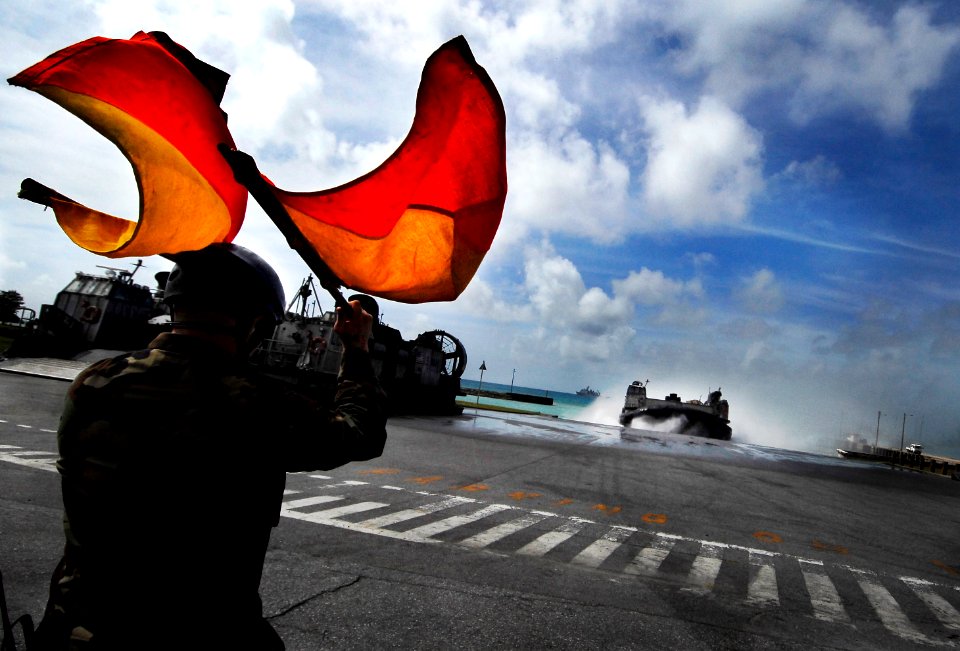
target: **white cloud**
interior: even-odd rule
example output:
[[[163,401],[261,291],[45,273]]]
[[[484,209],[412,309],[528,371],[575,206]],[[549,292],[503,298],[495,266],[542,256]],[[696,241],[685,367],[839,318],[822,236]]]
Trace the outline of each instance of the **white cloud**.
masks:
[[[806,185],[817,187],[831,186],[840,180],[842,173],[836,164],[821,154],[811,159],[804,161],[791,161],[778,176],[797,181]]]
[[[681,227],[741,221],[745,218],[752,196],[761,190],[763,185],[761,170],[762,138],[741,117],[716,98],[704,97],[692,113],[678,102],[648,100],[642,104],[643,115],[650,138],[650,147],[644,177],[644,199],[654,218],[672,222]]]
[[[681,71],[706,74],[706,88],[734,106],[741,106],[760,92],[772,88],[787,90],[792,118],[802,123],[838,110],[862,111],[884,128],[894,130],[907,126],[919,93],[937,84],[950,54],[960,43],[960,27],[934,25],[931,7],[914,5],[901,6],[887,21],[853,4],[819,0],[788,0],[780,3],[756,0],[716,3],[687,0],[666,6],[660,17],[664,25],[682,35],[688,45],[676,53]]]
[[[737,293],[738,298],[747,309],[754,313],[772,313],[777,311],[782,307],[784,302],[783,291],[773,272],[765,267],[759,270],[748,278],[744,279]]]
[[[687,282],[669,279],[661,271],[652,271],[644,266],[639,272],[631,271],[625,279],[613,281],[614,294],[645,306],[663,305],[677,301],[684,294],[699,298],[703,296],[703,289],[701,283],[698,278]]]
[[[502,236],[508,241],[516,240],[532,230],[548,233],[563,233],[586,236],[597,242],[609,243],[618,240],[632,226],[628,223],[630,170],[606,144],[595,146],[577,133],[570,133],[552,142],[531,134],[508,143],[509,155],[510,192],[507,201],[508,220],[504,220]]]

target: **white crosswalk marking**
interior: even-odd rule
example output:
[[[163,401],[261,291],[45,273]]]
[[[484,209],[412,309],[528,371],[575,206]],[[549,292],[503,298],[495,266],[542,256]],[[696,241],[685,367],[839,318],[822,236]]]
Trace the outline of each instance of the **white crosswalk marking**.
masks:
[[[839,623],[849,623],[849,618],[844,608],[834,584],[827,575],[813,571],[801,570],[806,585],[815,616],[818,620]]]
[[[361,527],[373,529],[378,529],[442,510],[466,503],[475,502],[475,500],[459,497],[452,497],[447,499],[412,509],[406,509],[390,514],[385,515],[358,523]]]
[[[900,637],[909,641],[924,644],[930,644],[931,640],[917,630],[903,612],[894,598],[886,588],[879,584],[862,578],[858,583],[885,627],[891,632]]]
[[[461,541],[459,545],[472,548],[483,548],[512,534],[534,525],[545,519],[548,515],[540,513],[529,513],[519,518],[500,524]]]
[[[747,603],[757,606],[766,607],[779,605],[779,599],[778,586],[775,569],[773,565],[768,564],[768,558],[755,553],[749,553],[749,562],[750,576],[748,587]]]
[[[428,537],[450,530],[463,525],[483,518],[495,513],[512,508],[506,505],[493,504],[467,515],[458,515],[449,517],[432,523],[426,524],[411,530],[408,533],[421,536]]]
[[[292,500],[283,503],[282,508],[286,510],[289,509],[298,509],[319,504],[343,500],[345,498],[341,496],[323,495],[314,496]]]
[[[507,510],[517,514],[502,522],[490,522],[487,527],[462,540],[447,543],[461,548],[482,549],[500,541],[505,551],[509,537],[548,521],[550,526],[512,554],[542,557],[577,535],[580,551],[568,562],[586,567],[607,569],[631,575],[656,576],[678,542],[699,544],[699,552],[692,562],[681,590],[704,595],[711,593],[725,561],[724,554],[745,552],[748,556],[744,605],[765,608],[779,608],[780,572],[785,562],[798,564],[815,619],[856,628],[863,625],[848,614],[843,599],[859,600],[861,596],[841,595],[838,587],[858,585],[872,608],[871,620],[879,623],[887,633],[905,642],[941,646],[956,646],[952,639],[940,639],[944,630],[960,631],[960,613],[954,603],[938,593],[953,587],[907,577],[889,577],[883,580],[900,580],[919,597],[913,608],[925,607],[933,615],[910,612],[911,621],[893,596],[875,572],[775,552],[661,533],[647,533],[628,526],[609,526],[602,532],[597,522],[540,511],[528,511],[516,505],[489,503],[476,499],[411,490],[397,486],[376,486],[392,494],[403,492],[435,500],[416,508],[405,508],[353,523],[339,517],[392,506],[378,501],[348,502],[346,497],[326,494],[294,498],[283,504],[283,516],[414,543],[443,543],[434,536],[473,523],[482,528],[484,519]],[[614,561],[616,552],[635,535],[650,535],[651,542],[620,568]],[[395,531],[384,527],[433,514],[413,529]],[[321,488],[369,486],[368,482],[332,481]],[[443,510],[474,503],[473,511],[444,517]],[[830,573],[853,573],[855,582],[834,583]],[[33,454],[15,457],[0,447],[0,457],[36,462]],[[307,512],[298,509],[330,504],[324,510]],[[286,490],[285,495],[294,496],[300,491]],[[934,615],[943,628],[936,627]]]
[[[700,552],[695,559],[687,576],[687,580],[690,585],[685,589],[686,591],[704,594],[708,593],[712,590],[722,564],[722,547],[703,543]]]
[[[551,531],[547,532],[520,548],[516,553],[521,555],[542,556],[580,531],[583,527],[585,523],[579,521],[571,520],[561,523],[558,527]]]
[[[599,567],[631,534],[631,530],[618,527],[613,527],[590,545],[582,550],[577,556],[572,559],[573,563],[590,567]]]
[[[390,504],[374,502],[360,502],[309,513],[307,517],[320,521],[325,521],[338,518],[344,515],[363,512],[389,506]]]
[[[624,571],[631,574],[652,575],[657,573],[662,563],[669,554],[675,544],[674,540],[663,538],[657,538],[652,544],[642,549]]]
[[[938,618],[945,628],[956,631],[960,631],[960,612],[944,598],[938,594],[915,584],[910,584],[917,595]]]

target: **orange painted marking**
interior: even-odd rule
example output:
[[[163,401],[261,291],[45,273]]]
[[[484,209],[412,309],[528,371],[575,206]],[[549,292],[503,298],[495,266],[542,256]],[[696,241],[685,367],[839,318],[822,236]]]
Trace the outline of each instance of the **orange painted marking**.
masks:
[[[410,479],[409,481],[423,485],[431,483],[442,480],[444,478],[441,476],[428,476],[426,477],[418,477]]]
[[[377,468],[373,469],[368,469],[359,471],[359,474],[366,475],[388,475],[399,474],[400,470],[396,469],[384,468]]]
[[[666,514],[658,513],[647,513],[642,516],[642,520],[647,523],[654,524],[665,524],[668,518]]]
[[[781,536],[775,533],[767,531],[757,531],[752,535],[757,539],[763,542],[774,543],[780,543],[784,541]]]
[[[571,504],[575,501],[574,500],[569,498],[562,498],[564,499],[557,500],[555,503],[556,505],[563,506]]]
[[[592,509],[604,512],[608,515],[611,515],[619,512],[623,509],[619,506],[608,506],[604,504],[596,504]]]
[[[933,560],[931,563],[941,569],[955,576],[960,575],[960,567],[954,566],[949,565],[941,561],[937,560]]]
[[[524,499],[530,499],[542,496],[540,493],[533,493],[522,491],[516,491],[507,495],[516,501],[520,501]]]
[[[811,542],[811,546],[815,549],[833,552],[846,555],[850,551],[846,547],[830,543],[826,543],[815,539]]]
[[[455,488],[455,490],[461,490],[473,492],[484,491],[489,490],[489,486],[482,484],[471,484]]]

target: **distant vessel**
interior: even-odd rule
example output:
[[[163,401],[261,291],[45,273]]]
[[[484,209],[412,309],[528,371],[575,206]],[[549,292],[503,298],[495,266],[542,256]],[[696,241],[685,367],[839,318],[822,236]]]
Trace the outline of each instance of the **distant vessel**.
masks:
[[[577,391],[576,395],[580,396],[593,397],[598,397],[600,394],[599,390],[592,389],[588,384],[587,386]]]
[[[682,401],[676,393],[671,393],[662,400],[646,397],[646,382],[634,381],[627,388],[624,405],[619,418],[620,425],[629,426],[635,417],[647,417],[661,422],[678,417],[682,418],[680,428],[683,433],[704,435],[713,438],[727,440],[731,438],[732,430],[729,424],[729,407],[720,390],[710,392],[706,404],[698,400]]]
[[[23,332],[6,353],[10,357],[47,357],[70,358],[84,351],[98,349],[120,351],[142,348],[164,328],[169,319],[165,307],[151,289],[133,282],[134,275],[143,265],[138,259],[132,271],[108,267],[98,267],[106,271],[101,276],[76,271],[75,278],[57,295],[54,304],[42,304],[39,317],[29,322]],[[162,272],[154,276],[159,284],[165,284],[167,273]]]
[[[162,300],[169,272],[156,273],[157,290],[133,283],[133,277],[143,264],[139,260],[131,271],[107,267],[104,276],[77,272],[75,277],[57,296],[53,305],[42,304],[39,317],[30,321],[4,354],[8,358],[46,358],[73,359],[90,351],[102,354],[101,358],[146,347],[155,336],[170,329],[169,310]],[[392,413],[459,414],[462,410],[455,400],[461,393],[460,378],[468,362],[465,347],[455,336],[441,330],[426,331],[410,342],[403,339],[400,332],[381,321],[377,301],[366,294],[354,296],[374,318],[370,355],[379,380],[389,399]],[[251,355],[250,362],[266,374],[294,384],[316,387],[318,398],[333,401],[343,348],[338,336],[333,330],[336,314],[319,308],[311,276],[306,279],[274,332]]]

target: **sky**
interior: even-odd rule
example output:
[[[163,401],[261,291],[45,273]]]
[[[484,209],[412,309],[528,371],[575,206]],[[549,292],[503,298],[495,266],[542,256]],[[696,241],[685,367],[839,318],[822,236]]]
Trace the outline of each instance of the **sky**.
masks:
[[[222,0],[89,0],[71,3],[38,0],[0,5],[0,58],[5,79],[63,47],[96,35],[124,39],[139,31],[164,30],[198,57],[232,74],[223,103],[236,141],[281,188],[309,191],[333,187],[375,168],[400,144],[411,124],[423,62],[444,42],[462,33],[501,93],[506,111],[509,191],[500,229],[474,280],[454,302],[412,305],[380,300],[383,319],[410,340],[426,330],[443,329],[464,342],[469,360],[465,378],[500,382],[556,391],[598,387],[611,410],[595,419],[614,423],[627,383],[647,379],[650,396],[675,392],[690,400],[720,386],[730,403],[734,440],[829,453],[850,432],[892,447],[919,440],[931,451],[960,456],[960,236],[956,221],[960,190],[960,5],[950,2],[859,2],[839,0],[518,1],[268,0],[252,4]],[[65,110],[27,90],[0,86],[0,288],[20,291],[28,308],[51,302],[77,271],[96,272],[98,265],[126,268],[135,260],[110,260],[85,252],[66,239],[49,210],[15,198],[21,180],[29,176],[89,206],[125,218],[137,218],[138,193],[130,166],[117,149]],[[291,298],[309,271],[251,199],[237,243],[252,248],[275,265]],[[149,257],[135,279],[152,286],[152,275],[171,263]]]

